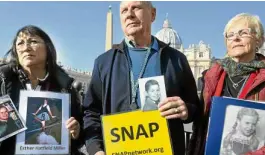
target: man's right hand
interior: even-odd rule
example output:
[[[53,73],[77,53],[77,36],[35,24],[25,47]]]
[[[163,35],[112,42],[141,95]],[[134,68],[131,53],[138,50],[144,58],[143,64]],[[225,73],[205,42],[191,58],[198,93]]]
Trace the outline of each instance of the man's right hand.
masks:
[[[105,152],[101,151],[99,151],[94,154],[96,155],[105,155]]]

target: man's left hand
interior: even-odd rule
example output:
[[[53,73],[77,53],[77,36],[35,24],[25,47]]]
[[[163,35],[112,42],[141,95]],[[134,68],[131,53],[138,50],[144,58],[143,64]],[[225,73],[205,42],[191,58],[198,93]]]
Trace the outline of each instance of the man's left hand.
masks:
[[[167,119],[174,119],[179,118],[183,120],[187,120],[188,116],[188,111],[185,103],[180,97],[176,96],[174,97],[169,97],[163,100],[163,101],[158,104],[158,110],[160,111],[161,115]]]

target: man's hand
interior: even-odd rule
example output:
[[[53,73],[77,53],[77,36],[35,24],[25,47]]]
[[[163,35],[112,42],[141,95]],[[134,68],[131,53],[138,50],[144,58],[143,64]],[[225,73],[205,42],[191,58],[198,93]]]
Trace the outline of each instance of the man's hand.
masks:
[[[73,117],[69,118],[66,122],[66,127],[69,131],[71,134],[72,139],[77,139],[79,137],[80,129],[80,125],[78,121]]]
[[[158,104],[158,110],[160,111],[161,115],[167,119],[174,119],[179,118],[183,120],[187,120],[188,116],[188,111],[186,105],[182,99],[180,97],[176,96],[174,97],[169,97],[164,100]]]

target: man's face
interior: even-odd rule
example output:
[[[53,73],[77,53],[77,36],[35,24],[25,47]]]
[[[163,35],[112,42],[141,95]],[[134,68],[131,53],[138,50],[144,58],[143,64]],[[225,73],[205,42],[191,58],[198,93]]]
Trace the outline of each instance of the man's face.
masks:
[[[148,90],[147,93],[147,94],[151,100],[155,101],[155,102],[159,101],[161,95],[159,86],[157,85],[151,85]]]
[[[155,8],[152,8],[145,3],[144,3],[140,1],[125,1],[120,3],[120,17],[122,29],[126,36],[134,36],[137,34],[145,34],[146,32],[150,32],[151,34],[151,25],[155,18],[156,11]]]
[[[7,120],[8,118],[8,113],[7,109],[3,107],[3,108],[0,109],[0,120]]]
[[[239,131],[245,136],[250,136],[255,132],[258,118],[256,116],[252,116],[244,115],[240,121],[239,119]]]

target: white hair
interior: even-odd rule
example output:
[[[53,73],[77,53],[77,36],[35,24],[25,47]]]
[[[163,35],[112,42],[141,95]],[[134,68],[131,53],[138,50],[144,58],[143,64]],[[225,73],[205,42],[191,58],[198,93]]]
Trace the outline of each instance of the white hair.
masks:
[[[140,2],[150,8],[154,8],[154,7],[151,1],[140,1]],[[120,4],[121,5],[123,1],[121,1]]]

